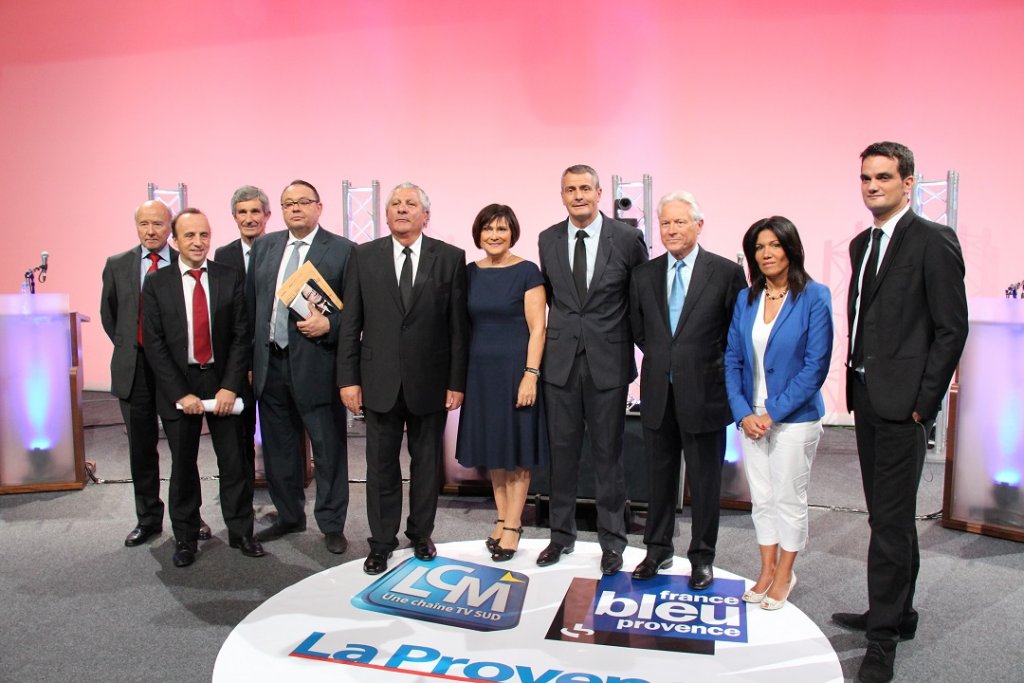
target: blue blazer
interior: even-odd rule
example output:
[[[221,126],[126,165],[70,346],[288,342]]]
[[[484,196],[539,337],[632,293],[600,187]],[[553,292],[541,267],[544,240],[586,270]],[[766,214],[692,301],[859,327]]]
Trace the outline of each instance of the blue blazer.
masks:
[[[800,295],[786,299],[774,322],[765,351],[764,367],[767,396],[765,408],[774,422],[785,423],[810,422],[821,418],[825,412],[820,390],[829,372],[833,341],[833,327],[830,290],[825,285],[811,281]],[[728,335],[725,363],[726,388],[733,417],[737,422],[753,413],[754,353],[751,335],[760,300],[748,303],[749,287],[739,293]]]

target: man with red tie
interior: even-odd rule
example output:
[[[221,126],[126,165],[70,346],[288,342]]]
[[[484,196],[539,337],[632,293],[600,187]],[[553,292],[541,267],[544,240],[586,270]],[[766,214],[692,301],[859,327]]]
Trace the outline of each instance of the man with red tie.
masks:
[[[235,408],[236,398],[252,401],[247,377],[250,355],[243,275],[232,267],[206,260],[210,245],[210,227],[206,216],[196,209],[188,207],[173,220],[171,229],[180,252],[177,264],[148,276],[143,287],[143,321],[145,349],[156,380],[156,403],[173,456],[168,503],[177,548],[172,559],[177,568],[193,564],[198,548],[201,494],[197,460],[204,410],[217,458],[220,475],[220,502],[230,545],[250,557],[261,557],[265,552],[253,536],[253,491],[242,453],[243,423]]]

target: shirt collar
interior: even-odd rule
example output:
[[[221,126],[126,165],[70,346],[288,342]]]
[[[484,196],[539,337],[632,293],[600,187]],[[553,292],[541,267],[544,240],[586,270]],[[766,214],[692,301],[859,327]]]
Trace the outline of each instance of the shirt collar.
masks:
[[[207,263],[208,259],[204,259],[201,265],[197,268],[192,268],[186,264],[183,260],[179,258],[178,263],[180,271],[183,276],[187,274],[191,270],[203,269],[207,268]]]
[[[165,245],[159,250],[155,252],[151,252],[143,247],[142,250],[142,261],[149,261],[149,253],[156,253],[160,256],[160,260],[166,263],[170,263],[170,246],[166,242]]]
[[[311,246],[317,235],[320,228],[319,223],[312,231],[302,238],[296,238],[289,232],[286,244],[290,245],[299,239],[307,246]]]
[[[570,219],[568,222],[572,236],[575,237],[575,235],[578,230],[584,230],[587,234],[589,240],[599,236],[603,222],[603,215],[599,210],[594,219],[588,225],[583,228],[577,228]]]
[[[693,267],[700,248],[698,244],[692,249],[688,255],[681,260],[686,266],[692,270]],[[666,252],[667,257],[667,268],[671,271],[673,268],[675,263],[680,260],[675,258],[672,254]]]
[[[404,257],[403,251],[405,247],[392,235],[393,254],[396,259],[403,255]],[[421,253],[421,249],[423,237],[422,232],[410,246],[413,256],[417,256]]]
[[[899,221],[910,209],[910,201],[896,214],[886,221],[883,225],[879,226],[887,238],[891,239],[896,225]]]

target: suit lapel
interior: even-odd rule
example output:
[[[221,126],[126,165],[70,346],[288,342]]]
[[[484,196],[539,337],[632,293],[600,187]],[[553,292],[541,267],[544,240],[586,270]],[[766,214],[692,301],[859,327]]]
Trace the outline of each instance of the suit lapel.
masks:
[[[390,235],[379,240],[380,248],[376,255],[374,267],[378,269],[384,281],[385,288],[392,298],[398,311],[403,311],[395,268],[394,254],[393,249],[393,239]]]
[[[866,310],[872,302],[892,263],[898,252],[907,233],[909,225],[916,217],[911,209],[897,223],[873,283],[871,291],[866,293],[866,299],[862,304],[861,309]]]
[[[423,285],[429,279],[437,259],[437,245],[433,239],[424,236],[422,239],[420,256],[416,274],[414,280],[410,305],[410,311],[414,308],[418,300],[423,289]]]
[[[771,346],[772,342],[780,328],[784,326],[786,320],[792,312],[795,305],[791,291],[784,301],[781,308],[775,319],[766,344],[766,349]]]
[[[604,224],[608,219],[602,213],[602,229],[598,241],[594,272],[587,290],[589,299],[589,294],[594,285],[598,284],[606,268],[607,264],[614,249],[613,238],[611,230],[604,230]],[[563,250],[563,253],[567,254],[567,250]]]
[[[854,238],[855,247],[852,251],[853,255],[851,266],[852,271],[850,283],[848,290],[851,294],[859,291],[859,274],[863,260],[865,255],[866,247],[870,242],[870,228]],[[848,296],[848,324],[852,328],[856,312],[856,297],[852,296]]]
[[[662,329],[669,329],[668,311],[667,290],[666,286],[668,255],[663,253],[662,255],[653,259],[652,266],[646,269],[650,274],[650,280],[649,284],[650,290],[653,294],[656,307],[661,319]]]
[[[683,307],[677,327],[673,336],[678,336],[696,305],[705,288],[706,284],[713,274],[714,269],[704,251],[698,247],[699,251],[695,260],[689,286],[686,291]]]
[[[568,252],[568,244],[569,224],[568,219],[557,226],[556,239],[554,243],[555,257],[562,280],[568,283],[574,300],[576,301],[580,310],[582,310],[584,302],[579,300],[578,294],[575,287],[572,271],[569,261]]]

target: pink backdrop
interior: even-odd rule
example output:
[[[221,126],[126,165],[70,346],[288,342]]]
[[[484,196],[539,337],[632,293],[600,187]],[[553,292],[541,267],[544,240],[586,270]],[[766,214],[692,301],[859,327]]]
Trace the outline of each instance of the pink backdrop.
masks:
[[[839,313],[845,296],[845,243],[868,219],[859,197],[857,153],[869,142],[891,138],[910,145],[926,178],[944,177],[948,168],[961,173],[960,222],[971,295],[1000,295],[1006,284],[1022,277],[1011,196],[1024,183],[1021,70],[1024,66],[1024,6],[1017,0],[862,2],[841,9],[824,2],[589,2],[320,2],[249,1],[140,3],[60,1],[0,3],[0,191],[5,249],[0,250],[0,292],[16,292],[22,272],[47,249],[54,269],[44,291],[70,291],[72,308],[94,317],[84,333],[88,388],[107,388],[110,346],[98,322],[100,274],[105,257],[135,244],[132,215],[150,180],[165,188],[188,183],[190,203],[210,213],[218,246],[237,236],[227,206],[232,189],[247,182],[264,187],[275,201],[286,181],[303,176],[322,190],[326,227],[341,230],[341,180],[364,185],[376,177],[385,189],[408,179],[423,185],[434,201],[430,233],[475,251],[469,236],[470,219],[482,205],[497,200],[514,206],[525,227],[520,253],[535,259],[537,232],[565,216],[557,194],[560,170],[579,161],[596,166],[606,189],[603,208],[610,212],[610,175],[632,180],[651,173],[656,196],[680,187],[694,192],[707,212],[703,246],[731,257],[746,226],[762,216],[780,212],[794,220],[804,236],[811,274],[833,287]],[[843,410],[836,372],[827,389],[830,410]],[[274,207],[271,229],[282,228]]]

